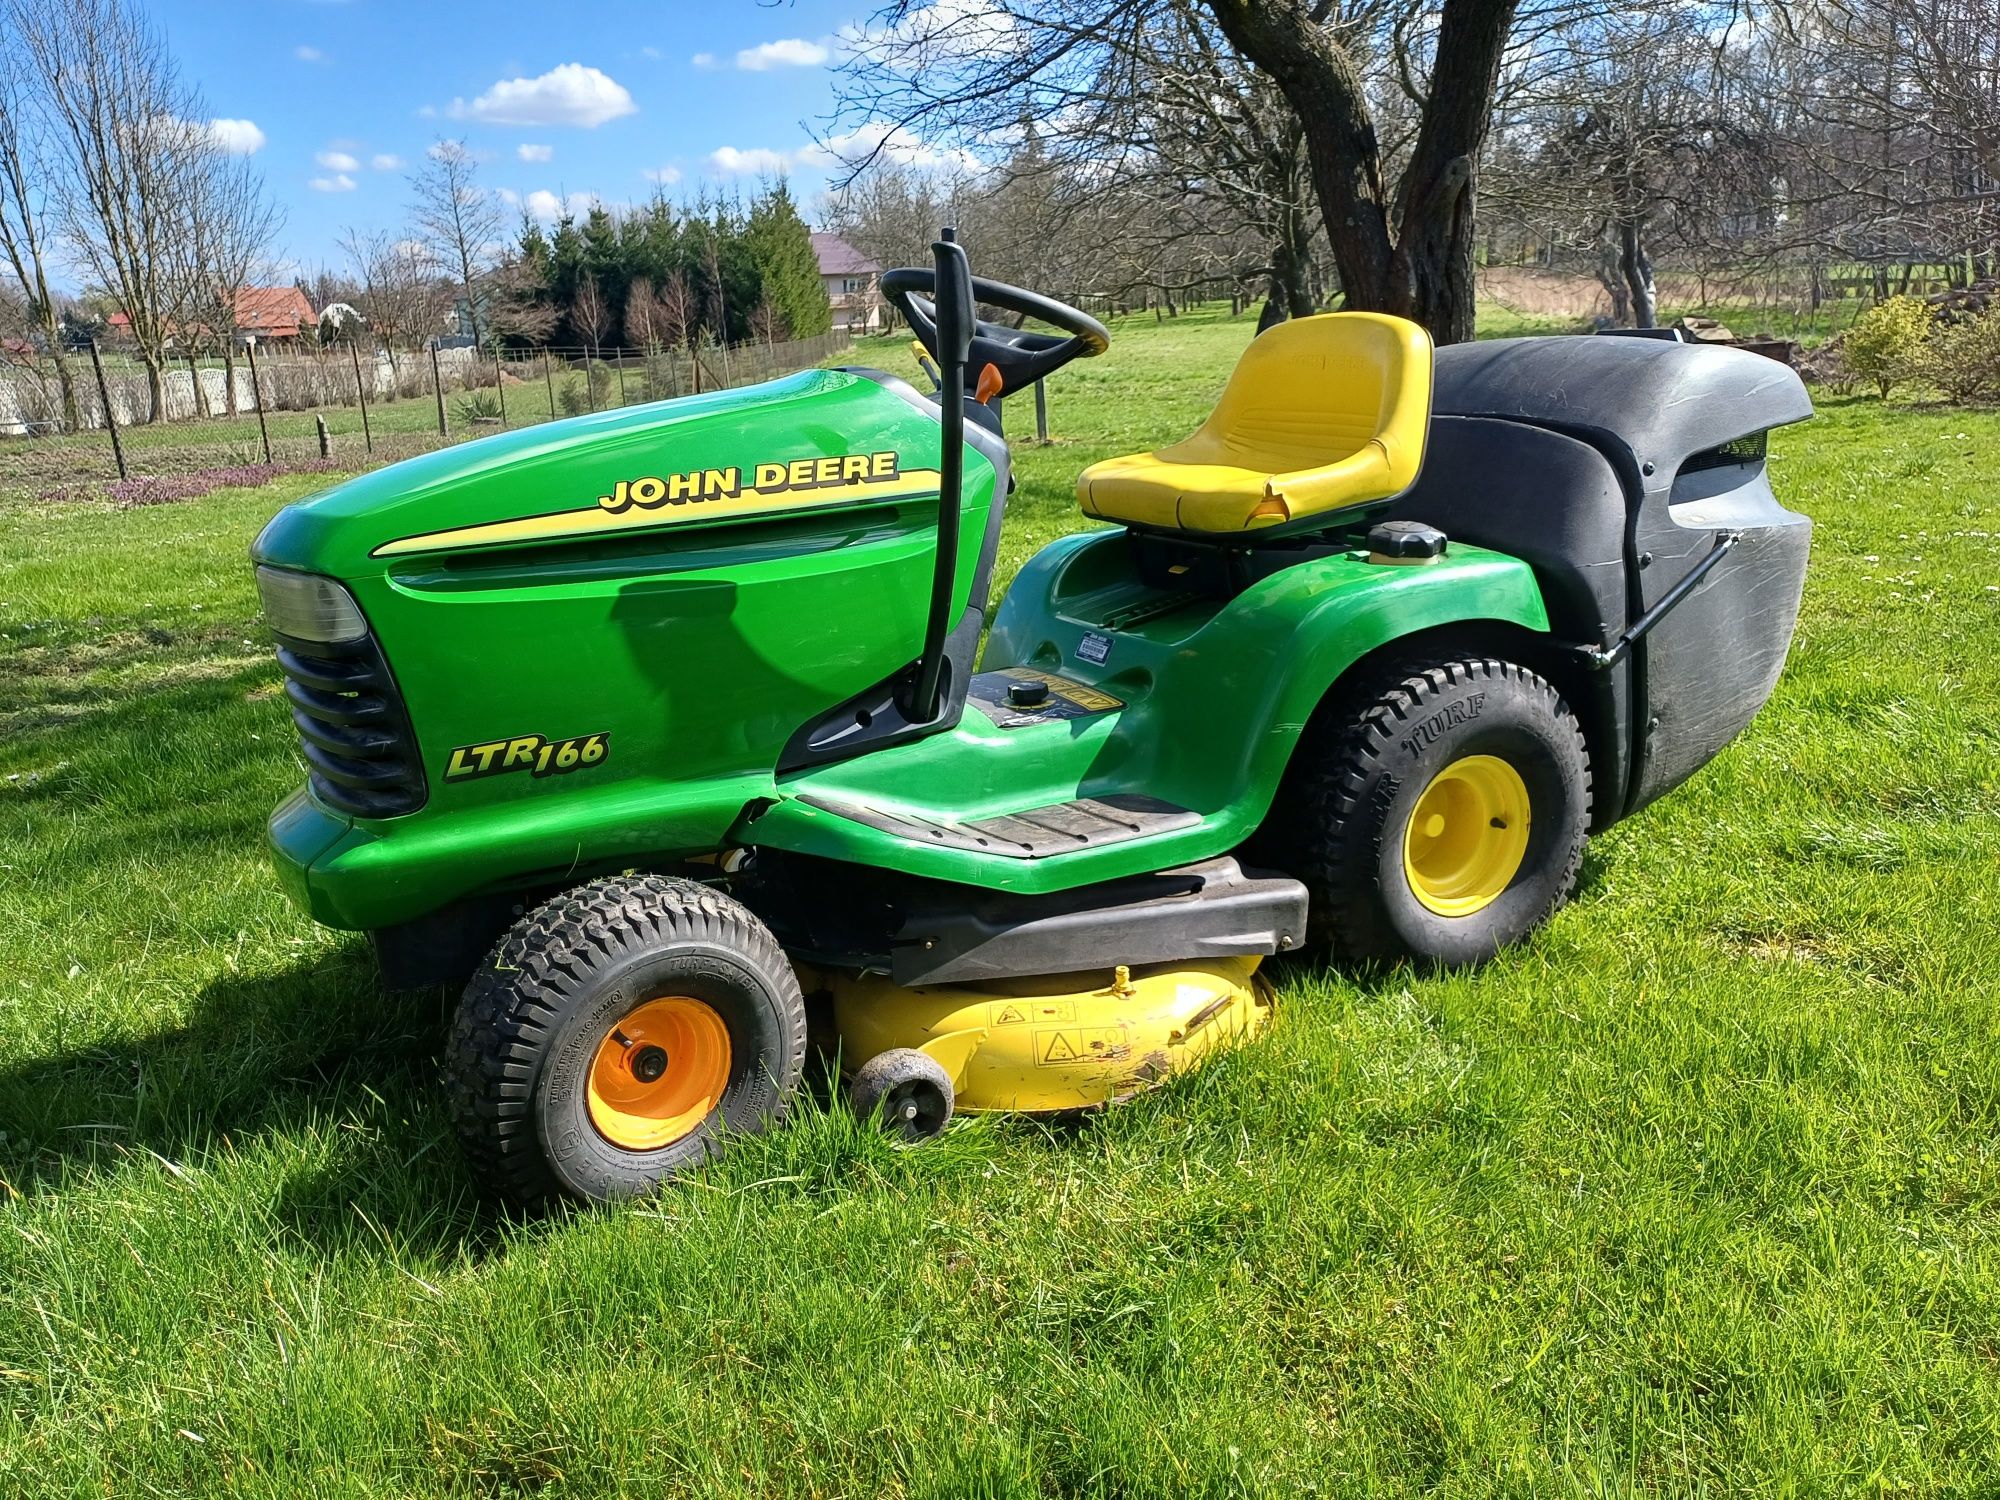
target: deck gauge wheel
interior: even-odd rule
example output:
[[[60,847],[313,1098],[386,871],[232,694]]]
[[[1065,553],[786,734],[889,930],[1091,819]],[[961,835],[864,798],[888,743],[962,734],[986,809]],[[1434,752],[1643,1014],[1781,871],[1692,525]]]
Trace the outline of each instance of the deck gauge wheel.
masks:
[[[912,1048],[892,1048],[873,1057],[856,1072],[848,1090],[853,1111],[863,1120],[876,1120],[894,1138],[911,1144],[940,1136],[953,1115],[956,1093],[951,1079],[942,1066],[927,1054]]]

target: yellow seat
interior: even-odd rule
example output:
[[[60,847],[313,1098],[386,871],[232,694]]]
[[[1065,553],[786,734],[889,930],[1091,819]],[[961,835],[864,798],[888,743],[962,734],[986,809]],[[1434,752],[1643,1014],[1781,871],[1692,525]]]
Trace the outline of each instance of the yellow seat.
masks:
[[[1157,451],[1105,460],[1082,471],[1077,486],[1082,509],[1088,515],[1128,524],[1205,533],[1230,533],[1281,525],[1398,495],[1416,480],[1421,464],[1429,423],[1433,352],[1427,331],[1411,321],[1379,313],[1335,313],[1288,321],[1252,339],[1209,418],[1190,437]]]

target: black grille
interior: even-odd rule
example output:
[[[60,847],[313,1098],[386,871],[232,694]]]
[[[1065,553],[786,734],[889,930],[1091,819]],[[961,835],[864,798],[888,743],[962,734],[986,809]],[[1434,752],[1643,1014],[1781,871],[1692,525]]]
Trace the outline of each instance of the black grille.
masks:
[[[1689,474],[1715,468],[1753,463],[1764,460],[1767,454],[1768,433],[1761,431],[1689,456],[1683,462],[1678,473]]]
[[[329,807],[355,816],[377,818],[409,813],[424,805],[427,789],[415,738],[389,668],[372,634],[359,641],[334,645],[301,642],[279,635],[276,656],[286,676],[285,691],[316,795]]]

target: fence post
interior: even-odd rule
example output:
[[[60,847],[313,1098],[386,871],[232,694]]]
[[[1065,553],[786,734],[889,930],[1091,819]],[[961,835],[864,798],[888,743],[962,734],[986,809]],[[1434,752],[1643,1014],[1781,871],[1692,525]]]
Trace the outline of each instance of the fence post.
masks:
[[[206,403],[195,356],[191,354],[185,359],[191,376],[191,419],[198,419],[206,414],[204,410]]]
[[[317,432],[319,455],[322,460],[330,459],[330,436],[327,424],[323,415],[315,415]]]
[[[1038,378],[1034,384],[1037,440],[1041,445],[1047,445],[1050,441],[1048,426],[1047,405],[1044,381]]]
[[[358,358],[358,345],[350,338],[350,349],[357,386],[357,399],[359,403],[367,452],[372,456],[372,432],[369,421],[367,395]],[[374,362],[371,357],[371,375],[374,368]]]
[[[114,454],[121,481],[128,477],[127,465],[118,431],[109,391],[96,340],[90,341],[90,353],[103,406],[105,423],[111,438]]]
[[[255,353],[256,341],[253,336],[246,345],[253,389],[253,405],[259,424],[266,466],[274,465],[266,416],[261,397],[261,386]]]
[[[557,406],[555,389],[553,384],[552,363],[552,356],[550,351],[545,345],[544,352],[545,378],[547,385],[549,404],[549,410],[551,421],[557,417]]]
[[[430,361],[432,365],[437,412],[438,428],[441,437],[448,437],[446,413],[436,339],[430,342]]]
[[[496,392],[499,408],[500,418],[503,430],[508,427],[504,387],[505,373],[500,344],[496,338],[494,346],[496,366]]]
[[[596,413],[593,363],[601,364],[601,350],[599,351],[600,357],[594,361],[590,351],[586,349],[581,351],[583,359],[583,369],[587,409],[592,413]]]

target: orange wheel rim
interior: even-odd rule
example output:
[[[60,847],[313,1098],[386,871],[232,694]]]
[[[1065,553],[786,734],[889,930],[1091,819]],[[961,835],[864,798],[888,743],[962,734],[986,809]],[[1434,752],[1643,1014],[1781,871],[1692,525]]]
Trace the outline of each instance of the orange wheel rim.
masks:
[[[587,1105],[594,1128],[611,1144],[632,1151],[658,1150],[688,1136],[718,1105],[728,1082],[731,1057],[730,1037],[720,1015],[706,1003],[686,997],[671,996],[646,1001],[623,1017],[600,1042],[587,1083]]]

